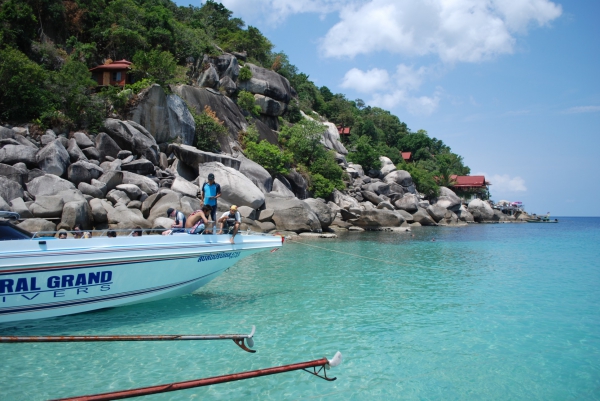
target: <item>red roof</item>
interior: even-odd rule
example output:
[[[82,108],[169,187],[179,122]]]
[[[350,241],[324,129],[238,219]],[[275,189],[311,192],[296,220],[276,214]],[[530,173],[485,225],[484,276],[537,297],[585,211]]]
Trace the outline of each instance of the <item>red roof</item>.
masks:
[[[412,159],[412,153],[410,152],[401,152],[401,155],[404,160],[408,161]]]
[[[100,65],[89,70],[92,71],[96,71],[117,70],[124,70],[132,68],[130,67],[132,63],[124,59],[122,60],[116,61],[109,64]]]
[[[350,127],[338,127],[338,131],[340,135],[350,135]]]
[[[484,187],[491,184],[485,181],[485,176],[463,176],[451,175],[451,179],[457,182],[452,186],[457,188],[464,187]]]

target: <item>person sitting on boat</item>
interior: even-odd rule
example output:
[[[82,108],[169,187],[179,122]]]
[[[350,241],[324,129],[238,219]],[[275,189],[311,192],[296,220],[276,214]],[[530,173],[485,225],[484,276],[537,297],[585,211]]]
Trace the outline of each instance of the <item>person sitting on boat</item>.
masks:
[[[133,231],[132,230],[131,236],[136,237],[141,237],[143,233],[143,229],[139,226],[136,226]]]
[[[204,205],[201,210],[193,212],[188,218],[187,223],[190,227],[188,230],[188,234],[193,234],[212,233],[206,229],[209,223],[209,217],[211,216],[212,208],[208,205]]]
[[[109,230],[107,233],[107,237],[110,238],[115,238],[117,237],[117,233],[113,230]]]
[[[76,239],[81,239],[83,235],[83,233],[79,224],[76,224],[72,229],[73,233],[73,237]]]
[[[169,235],[173,233],[185,232],[186,217],[182,212],[177,210],[173,208],[169,208],[167,211],[167,217],[174,219],[176,220],[171,226],[171,230],[164,231],[161,235]]]
[[[217,200],[221,195],[221,188],[219,184],[215,182],[215,177],[213,173],[208,174],[208,181],[203,184],[200,193],[200,199],[203,205],[208,205],[212,207],[211,216],[211,220],[216,221],[217,204]]]
[[[63,230],[61,230],[58,234],[58,238],[61,239],[67,239],[67,232]]]
[[[237,206],[233,204],[230,208],[229,212],[225,212],[218,221],[220,224],[220,229],[218,234],[223,234],[223,227],[226,226],[227,233],[231,234],[230,242],[233,244],[234,242],[234,238],[238,231],[241,223],[241,218],[240,214],[237,210]]]

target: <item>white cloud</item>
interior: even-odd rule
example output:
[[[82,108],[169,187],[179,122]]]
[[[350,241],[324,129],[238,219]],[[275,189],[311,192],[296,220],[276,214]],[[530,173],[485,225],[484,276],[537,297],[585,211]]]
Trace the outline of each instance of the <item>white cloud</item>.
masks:
[[[577,107],[573,107],[568,109],[564,111],[564,113],[571,114],[585,113],[596,112],[600,112],[600,106],[581,106]]]
[[[525,180],[519,176],[511,177],[507,174],[500,174],[488,175],[484,173],[477,173],[476,175],[484,175],[487,181],[491,183],[490,191],[493,193],[522,192],[528,191],[525,185]]]
[[[255,20],[261,20],[273,24],[280,24],[290,15],[302,13],[317,13],[323,15],[337,11],[348,5],[349,0],[219,0],[225,7],[235,12],[235,16],[239,16],[250,21]]]
[[[492,58],[498,55],[512,53],[516,41],[514,34],[519,33],[524,34],[532,23],[542,26],[559,17],[563,8],[548,0],[426,0],[418,2],[410,0],[373,0],[362,4],[349,4],[340,11],[340,21],[329,30],[321,44],[323,55],[330,57],[353,57],[357,55],[383,51],[411,56],[436,55],[444,62],[476,62]]]
[[[341,87],[353,89],[365,93],[373,93],[368,104],[386,109],[392,109],[397,106],[402,106],[415,115],[431,115],[437,108],[441,98],[441,89],[437,89],[432,96],[417,96],[412,94],[419,89],[424,79],[431,74],[432,68],[421,67],[417,69],[400,63],[391,78],[386,70],[376,68],[366,71],[355,68],[348,71],[345,75]]]
[[[374,68],[365,72],[356,68],[353,68],[346,73],[340,86],[343,88],[353,89],[359,92],[371,92],[382,89],[388,84],[389,78],[388,72],[386,70]]]

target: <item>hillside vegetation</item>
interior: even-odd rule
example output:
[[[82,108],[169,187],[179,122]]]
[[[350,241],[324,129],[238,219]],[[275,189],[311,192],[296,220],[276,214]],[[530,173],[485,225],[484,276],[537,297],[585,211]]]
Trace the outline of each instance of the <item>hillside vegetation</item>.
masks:
[[[318,121],[328,120],[339,126],[351,127],[351,134],[344,143],[349,152],[347,160],[362,165],[365,170],[380,168],[379,156],[388,156],[400,169],[409,171],[420,192],[430,197],[438,194],[438,185],[448,185],[452,174],[468,174],[470,170],[459,156],[440,140],[429,137],[425,130],[412,131],[398,117],[383,109],[366,105],[361,99],[350,100],[340,93],[334,94],[327,86],[318,87],[292,64],[285,52],[273,52],[274,44],[256,28],[247,25],[219,3],[209,0],[201,7],[180,7],[167,0],[3,0],[0,4],[0,122],[11,124],[31,123],[40,129],[60,126],[68,130],[97,130],[108,116],[120,114],[135,98],[134,94],[155,82],[167,90],[169,84],[192,84],[190,68],[206,55],[217,56],[223,52],[242,53],[246,62],[275,71],[289,80],[297,95],[280,118],[279,145],[260,140],[252,127],[239,138],[247,156],[261,164],[273,175],[284,173],[292,167],[308,176],[314,196],[326,197],[335,189],[344,188],[344,175],[333,154],[319,144],[319,135],[323,130],[319,123],[304,119],[300,111]],[[137,82],[124,88],[106,88],[96,93],[89,69],[112,60],[133,60],[133,73]],[[210,150],[219,146],[211,137],[219,129],[219,122],[205,113],[195,114],[199,149]],[[249,117],[259,114],[252,97],[241,91],[232,96]],[[405,164],[399,151],[412,152],[414,163]],[[239,80],[250,79],[249,68],[241,68]]]

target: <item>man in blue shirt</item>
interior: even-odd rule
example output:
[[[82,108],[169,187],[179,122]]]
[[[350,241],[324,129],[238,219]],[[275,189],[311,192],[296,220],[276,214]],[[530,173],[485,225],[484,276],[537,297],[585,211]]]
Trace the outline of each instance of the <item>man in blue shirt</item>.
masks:
[[[203,183],[201,190],[201,199],[204,205],[208,205],[212,207],[211,214],[211,220],[216,223],[217,204],[217,200],[221,195],[221,188],[219,184],[215,182],[215,178],[213,173],[208,174],[208,182]]]

